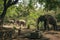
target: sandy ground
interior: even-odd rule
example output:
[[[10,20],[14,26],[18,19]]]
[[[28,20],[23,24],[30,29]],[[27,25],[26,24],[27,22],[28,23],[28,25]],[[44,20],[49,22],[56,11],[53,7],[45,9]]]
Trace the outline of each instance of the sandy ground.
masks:
[[[51,40],[60,40],[60,32],[58,31],[51,31],[43,33],[43,36],[49,38]]]
[[[60,31],[47,31],[42,33],[44,37],[49,38],[49,40],[60,40]],[[30,39],[24,38],[17,37],[18,38],[12,40],[28,40]],[[5,26],[3,27],[13,28],[13,26],[8,25],[10,26],[3,25]],[[25,29],[24,30],[25,34],[27,31],[31,32],[29,30]],[[18,26],[18,28],[19,28],[19,27]],[[37,38],[37,40],[38,40],[38,39]]]

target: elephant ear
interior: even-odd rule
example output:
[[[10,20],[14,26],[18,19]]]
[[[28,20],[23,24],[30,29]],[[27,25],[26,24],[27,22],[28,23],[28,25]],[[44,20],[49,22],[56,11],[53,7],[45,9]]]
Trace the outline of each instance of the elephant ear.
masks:
[[[46,18],[44,19],[48,21],[49,20],[50,20],[51,15],[47,15],[49,14],[43,16]]]

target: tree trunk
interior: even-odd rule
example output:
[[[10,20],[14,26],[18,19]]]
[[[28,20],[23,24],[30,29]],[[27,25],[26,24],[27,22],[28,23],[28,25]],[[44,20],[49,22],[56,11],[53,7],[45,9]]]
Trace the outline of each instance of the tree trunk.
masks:
[[[8,0],[8,3],[7,0],[3,0],[4,2],[3,7],[4,5],[4,8],[2,14],[0,16],[0,30],[3,26],[3,24],[4,18],[6,14],[7,9],[11,6],[17,3],[19,1],[17,0],[16,0],[12,2],[12,0]]]
[[[5,15],[6,15],[7,7],[5,6],[1,15],[0,16],[0,28],[1,26],[0,30],[3,26],[3,23]]]

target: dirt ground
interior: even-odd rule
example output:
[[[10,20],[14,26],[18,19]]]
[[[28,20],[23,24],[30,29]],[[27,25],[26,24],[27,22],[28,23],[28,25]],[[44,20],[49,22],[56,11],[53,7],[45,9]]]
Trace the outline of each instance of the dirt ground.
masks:
[[[48,31],[50,32],[45,32],[44,31],[43,36],[49,39],[50,40],[60,40],[60,32],[58,31],[59,32],[55,31]],[[30,40],[26,38],[24,38],[26,39],[21,38],[16,40]],[[44,40],[46,39],[41,38]],[[38,40],[38,39],[37,38],[37,40]]]
[[[44,35],[42,36],[49,38],[51,40],[60,40],[60,32],[58,31],[51,31],[43,33]]]
[[[49,40],[60,40],[60,31],[53,31],[52,29],[51,31],[45,31],[45,32],[42,32],[44,38],[45,37],[48,38]],[[13,40],[29,40],[28,38],[20,38],[19,36],[13,39]],[[28,33],[28,32],[31,32],[31,30],[24,29],[23,33]],[[42,38],[43,40],[45,40]],[[7,27],[7,26],[6,26]],[[31,40],[31,39],[30,40]],[[37,39],[38,40],[38,39]],[[40,40],[40,39],[39,40]]]

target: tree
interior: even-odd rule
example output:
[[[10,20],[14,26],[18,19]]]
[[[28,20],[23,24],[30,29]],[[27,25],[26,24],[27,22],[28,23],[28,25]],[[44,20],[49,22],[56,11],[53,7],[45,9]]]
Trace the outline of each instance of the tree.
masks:
[[[58,0],[38,0],[39,3],[43,5],[45,2],[44,8],[45,6],[44,10],[47,12],[53,10],[55,11],[55,15],[56,13],[57,7],[59,7],[60,9],[60,1]],[[37,29],[39,28],[38,26]]]
[[[17,3],[19,1],[17,0],[12,1],[14,0],[3,0],[4,4],[2,5],[4,6],[2,14],[0,16],[0,26],[2,29],[3,25],[4,17],[5,17],[7,9],[11,6]]]

